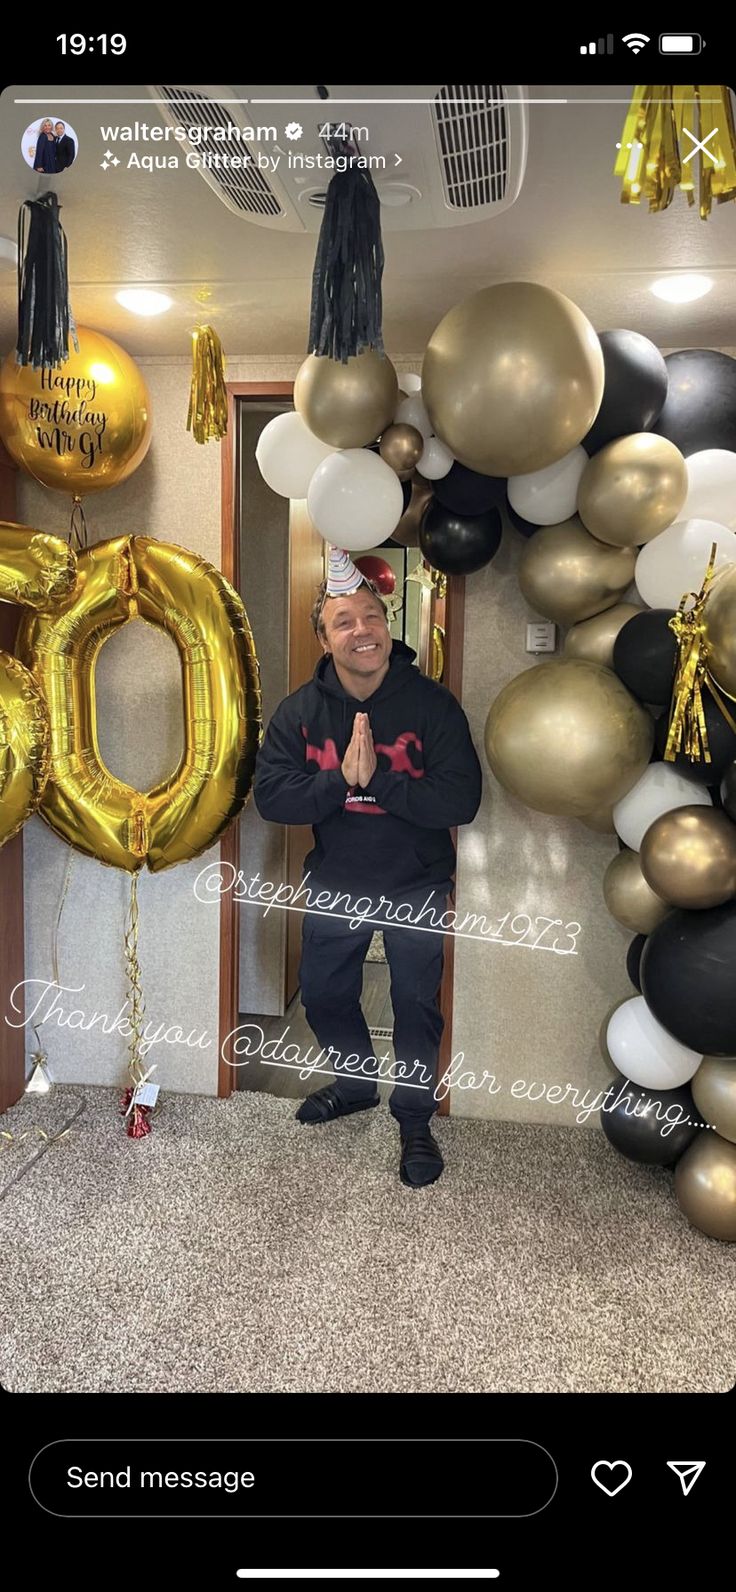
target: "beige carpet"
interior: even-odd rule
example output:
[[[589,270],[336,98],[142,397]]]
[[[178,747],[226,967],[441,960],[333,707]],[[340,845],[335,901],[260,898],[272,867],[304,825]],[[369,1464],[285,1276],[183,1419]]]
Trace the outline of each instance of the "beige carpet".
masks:
[[[0,1161],[0,1247],[3,1263],[0,1379],[10,1391],[723,1391],[733,1383],[736,1286],[733,1249],[693,1231],[675,1205],[671,1173],[634,1166],[616,1155],[599,1131],[435,1119],[448,1168],[438,1184],[415,1192],[399,1184],[397,1127],[384,1108],[314,1129],[294,1122],[294,1102],[246,1092],[226,1102],[169,1094],[149,1139],[130,1142],[122,1130],[113,1090],[57,1088],[46,1101],[25,1097],[0,1123],[18,1135],[33,1122],[55,1131],[84,1098],[87,1107],[68,1138],[51,1146],[20,1180],[10,1183],[41,1141],[16,1141]]]

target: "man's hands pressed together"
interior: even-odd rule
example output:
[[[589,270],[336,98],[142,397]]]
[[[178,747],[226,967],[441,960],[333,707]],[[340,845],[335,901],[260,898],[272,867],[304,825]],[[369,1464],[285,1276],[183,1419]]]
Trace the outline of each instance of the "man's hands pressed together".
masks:
[[[342,763],[342,772],[347,784],[366,788],[377,768],[377,762],[368,715],[364,713],[357,713],[354,720],[353,733]]]

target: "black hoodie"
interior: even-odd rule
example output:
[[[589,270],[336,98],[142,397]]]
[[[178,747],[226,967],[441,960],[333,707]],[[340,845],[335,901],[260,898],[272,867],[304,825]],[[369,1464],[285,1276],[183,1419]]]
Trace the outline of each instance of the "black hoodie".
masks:
[[[387,673],[374,694],[361,701],[350,696],[341,685],[330,656],[324,655],[310,681],[284,700],[273,715],[255,765],[254,800],[261,817],[282,824],[312,824],[316,845],[304,863],[312,884],[333,885],[345,889],[429,886],[451,879],[456,863],[449,829],[473,821],[481,800],[481,771],[464,712],[448,689],[422,675],[412,664],[416,653],[402,642],[394,640]],[[365,790],[348,786],[340,769],[358,711],[368,715],[379,766]]]

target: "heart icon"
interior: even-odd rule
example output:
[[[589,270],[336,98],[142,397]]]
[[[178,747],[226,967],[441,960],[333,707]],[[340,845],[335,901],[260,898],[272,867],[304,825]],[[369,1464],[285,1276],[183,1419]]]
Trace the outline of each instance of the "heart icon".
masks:
[[[626,1486],[631,1479],[632,1475],[631,1467],[627,1462],[621,1460],[613,1462],[599,1461],[591,1468],[591,1476],[595,1484],[610,1497],[614,1496]],[[625,1477],[615,1485],[611,1484],[613,1470],[626,1471]],[[597,1473],[603,1471],[609,1471],[609,1481],[602,1480]]]

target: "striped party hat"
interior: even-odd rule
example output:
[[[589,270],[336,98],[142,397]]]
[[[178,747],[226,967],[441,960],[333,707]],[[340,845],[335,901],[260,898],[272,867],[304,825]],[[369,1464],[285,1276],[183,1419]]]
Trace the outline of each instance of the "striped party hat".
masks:
[[[357,569],[346,550],[330,545],[328,571],[326,587],[326,596],[348,595],[356,591],[365,580],[363,574]]]

